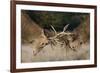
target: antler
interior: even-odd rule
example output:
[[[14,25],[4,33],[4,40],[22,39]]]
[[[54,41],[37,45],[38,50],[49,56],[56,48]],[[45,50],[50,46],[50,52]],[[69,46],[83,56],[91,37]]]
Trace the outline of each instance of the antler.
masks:
[[[69,25],[68,23],[67,25],[65,25],[64,29],[63,27],[63,32],[65,32]]]
[[[56,35],[57,33],[57,32],[53,26],[51,25],[50,25],[53,30]]]

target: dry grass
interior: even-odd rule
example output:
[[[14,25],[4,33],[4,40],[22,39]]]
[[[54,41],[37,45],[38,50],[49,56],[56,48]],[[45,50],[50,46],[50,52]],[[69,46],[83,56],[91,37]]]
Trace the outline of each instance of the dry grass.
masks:
[[[80,46],[82,47],[78,48],[76,46],[77,51],[72,51],[74,50],[68,49],[66,51],[65,47],[61,47],[60,43],[59,45],[58,43],[55,47],[54,46],[52,50],[52,47],[49,45],[51,44],[49,44],[42,49],[37,55],[33,55],[32,49],[32,45],[28,44],[23,44],[22,46],[22,50],[21,54],[22,52],[21,61],[24,62],[38,62],[53,61],[62,61],[67,60],[65,61],[70,60],[84,60],[89,59],[89,50],[90,46],[89,48],[89,43],[87,43],[82,45]],[[74,44],[75,46],[75,43]]]

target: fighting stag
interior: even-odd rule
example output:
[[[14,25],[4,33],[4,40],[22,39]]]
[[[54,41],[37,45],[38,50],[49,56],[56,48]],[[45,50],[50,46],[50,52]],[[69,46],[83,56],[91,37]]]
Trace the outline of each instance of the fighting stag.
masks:
[[[57,32],[53,26],[51,24],[51,27],[53,30],[55,34],[54,36],[49,38],[49,42],[51,46],[51,47],[53,50],[55,45],[56,46],[59,42],[62,48],[62,46],[65,46],[66,50],[69,49],[74,50],[72,51],[76,51],[77,50],[73,48],[76,48],[74,47],[70,44],[74,42],[72,41],[74,41],[76,37],[75,38],[76,34],[65,30],[68,28],[69,24],[67,24],[63,29],[63,31],[59,33],[57,33]]]

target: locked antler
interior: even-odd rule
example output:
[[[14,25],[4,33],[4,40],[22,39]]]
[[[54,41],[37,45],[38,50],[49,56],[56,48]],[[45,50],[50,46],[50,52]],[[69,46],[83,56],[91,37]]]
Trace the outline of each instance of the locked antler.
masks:
[[[53,30],[56,36],[57,32],[53,26],[51,24],[51,27]]]
[[[63,32],[65,32],[69,25],[68,23],[67,25],[65,25],[64,29],[63,27]]]
[[[50,40],[51,47],[54,48],[52,47],[58,44],[56,43],[60,43],[64,45],[65,45],[65,46],[67,50],[67,46],[72,49],[70,45],[70,41],[68,37],[69,37],[69,35],[71,39],[72,38],[74,37],[70,36],[71,35],[75,33],[70,32],[65,32],[69,25],[68,23],[67,25],[65,25],[62,32],[58,33],[56,31],[52,25],[51,26],[53,30],[55,33],[55,35],[54,36],[49,38]]]

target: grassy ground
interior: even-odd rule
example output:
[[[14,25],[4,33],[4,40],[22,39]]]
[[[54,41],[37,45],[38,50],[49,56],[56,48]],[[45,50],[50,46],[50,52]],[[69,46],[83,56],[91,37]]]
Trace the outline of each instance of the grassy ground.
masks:
[[[21,55],[22,53],[21,57],[21,61],[25,63],[26,61],[26,63],[29,62],[38,62],[53,61],[62,61],[67,60],[65,61],[70,60],[82,60],[89,59],[89,50],[90,46],[89,48],[89,43],[86,43],[81,46],[79,47],[81,48],[77,48],[76,47],[77,51],[72,51],[74,50],[68,49],[66,50],[65,48],[60,46],[59,44],[52,48],[51,48],[50,44],[49,44],[42,49],[38,54],[34,56],[33,53],[32,49],[32,45],[30,44],[23,44],[22,46],[22,50]]]

